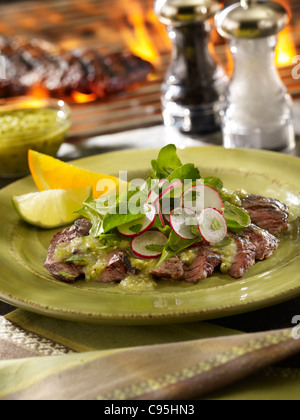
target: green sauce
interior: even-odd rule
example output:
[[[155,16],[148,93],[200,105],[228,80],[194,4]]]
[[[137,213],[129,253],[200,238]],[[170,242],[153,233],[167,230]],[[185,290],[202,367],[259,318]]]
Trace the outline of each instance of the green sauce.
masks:
[[[119,288],[125,291],[136,292],[138,293],[155,289],[157,283],[153,277],[151,272],[157,263],[158,259],[139,259],[130,254],[130,242],[126,241],[122,241],[117,245],[113,245],[109,247],[104,247],[98,239],[91,236],[80,238],[76,238],[69,242],[59,244],[56,248],[54,259],[58,262],[68,262],[83,266],[86,282],[97,282],[106,267],[108,259],[108,255],[113,251],[122,248],[131,255],[130,262],[133,267],[140,271],[138,274],[130,274],[123,280],[119,283]],[[219,253],[222,259],[221,270],[224,274],[228,272],[233,262],[233,259],[236,254],[236,247],[235,240],[220,247],[215,247],[215,252]],[[182,251],[179,255],[182,262],[187,265],[192,264],[197,254],[197,248]]]
[[[70,127],[70,123],[63,111],[59,111],[50,109],[26,109],[22,110],[15,110],[0,112],[0,174],[7,175],[19,174],[28,172],[28,165],[27,161],[28,150],[31,149],[53,156],[55,156],[61,144],[64,140],[66,134]]]
[[[108,255],[113,251],[121,248],[129,252],[128,241],[123,241],[116,246],[112,246],[104,249],[99,240],[91,236],[81,238],[77,238],[67,243],[62,243],[57,246],[55,251],[54,258],[57,262],[68,262],[83,266],[86,282],[97,282],[99,279],[107,264]],[[147,290],[152,290],[157,285],[151,274],[151,272],[158,260],[152,259],[143,260],[132,257],[130,261],[132,266],[141,271],[136,275],[128,275],[118,286],[124,290],[127,290],[139,292]]]
[[[241,206],[241,200],[247,197],[248,195],[248,193],[243,189],[238,190],[234,191],[230,191],[224,188],[221,191],[222,197],[231,204],[238,206]]]
[[[130,262],[132,266],[141,271],[140,273],[135,275],[130,275],[120,283],[120,288],[130,291],[137,292],[141,292],[147,290],[152,290],[158,285],[153,278],[151,271],[155,266],[158,260],[154,259],[146,259],[144,260],[135,258],[131,258]]]
[[[223,274],[227,274],[233,264],[234,258],[237,252],[237,247],[235,241],[232,240],[230,244],[220,247],[215,247],[214,250],[217,253],[221,255],[221,264],[220,269]]]
[[[187,265],[191,265],[194,261],[197,255],[198,251],[195,247],[194,249],[187,249],[181,252],[179,256],[180,260],[185,264]]]
[[[58,244],[54,256],[55,261],[60,262],[68,262],[83,266],[86,281],[97,281],[107,264],[107,256],[113,249],[102,249],[98,240],[91,236],[80,238],[74,238],[71,242]]]
[[[147,274],[141,272],[140,274],[134,275],[129,275],[125,280],[121,281],[119,287],[124,290],[127,291],[138,292],[142,292],[148,290],[153,290],[157,285],[157,284],[151,275],[151,274],[147,275]]]
[[[0,114],[0,135],[3,136],[9,135],[20,136],[23,140],[26,136],[26,132],[36,130],[43,130],[51,127],[59,120],[57,111],[49,109],[30,109],[28,110],[23,110],[7,111]]]

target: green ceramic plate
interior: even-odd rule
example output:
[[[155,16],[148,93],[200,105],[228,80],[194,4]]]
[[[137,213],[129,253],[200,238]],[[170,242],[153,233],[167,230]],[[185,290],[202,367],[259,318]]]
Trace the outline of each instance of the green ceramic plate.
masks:
[[[287,300],[300,294],[300,242],[298,234],[282,242],[278,251],[271,259],[258,263],[240,280],[234,280],[224,275],[217,274],[195,286],[181,282],[161,282],[155,290],[141,294],[123,293],[117,285],[105,285],[81,282],[74,285],[69,285],[53,280],[43,266],[50,240],[55,232],[36,229],[28,226],[19,220],[12,207],[10,198],[14,194],[22,194],[34,191],[35,187],[30,177],[17,182],[0,192],[0,210],[2,218],[2,231],[0,241],[0,299],[23,309],[53,317],[77,321],[118,324],[141,324],[162,323],[179,321],[206,320],[254,310]],[[241,150],[227,150],[217,147],[182,149],[180,155],[183,162],[192,162],[198,165],[202,172],[202,176],[217,175],[222,178],[226,187],[231,189],[244,188],[249,192],[277,198],[290,205],[292,218],[300,217],[300,159],[270,152]],[[119,171],[129,170],[129,178],[145,178],[149,173],[151,159],[157,156],[158,150],[135,150],[91,157],[75,162],[79,166],[103,173],[118,175]]]

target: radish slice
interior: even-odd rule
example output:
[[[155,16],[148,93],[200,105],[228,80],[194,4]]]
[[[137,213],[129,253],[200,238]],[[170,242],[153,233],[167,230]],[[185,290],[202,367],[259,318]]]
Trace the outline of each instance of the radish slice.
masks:
[[[146,204],[144,206],[144,210],[145,216],[143,217],[123,225],[122,225],[117,228],[120,233],[124,236],[131,238],[135,237],[145,232],[150,229],[153,225],[155,221],[156,217],[156,210],[155,206],[154,206]]]
[[[182,181],[178,180],[179,181],[175,181],[168,185],[166,187],[160,195],[159,198],[160,200],[167,196],[171,197],[170,196],[171,192],[174,192],[173,196],[174,195],[178,197],[182,196],[182,192],[184,185]]]
[[[194,210],[199,215],[203,209],[207,208],[212,208],[218,210],[219,212],[223,212],[224,206],[222,199],[218,191],[211,187],[203,184],[199,185],[196,185],[189,188],[184,192],[181,198],[180,205]]]
[[[224,217],[220,212],[215,209],[211,208],[207,208],[202,211],[198,217],[199,229],[201,235],[205,241],[212,245],[215,245],[219,243],[224,240],[227,235],[228,231],[227,225],[226,221]]]
[[[172,209],[174,209],[174,204],[176,208],[178,205],[178,203],[181,198],[184,186],[185,185],[181,182],[183,181],[178,180],[166,186],[166,187],[160,195],[159,197],[159,201],[160,211],[162,215],[167,217],[166,220],[170,215]]]
[[[197,221],[196,214],[193,210],[186,208],[177,208],[170,214],[170,224],[175,233],[181,238],[187,240],[191,240],[195,239],[199,235],[192,233],[191,229],[192,225],[198,227],[198,223]]]
[[[147,198],[147,203],[150,204],[154,204],[158,201],[161,194],[161,189],[162,189],[165,182],[167,182],[167,180],[166,179],[162,179],[156,184],[154,186],[150,191]]]
[[[157,184],[154,187],[150,192],[148,196],[147,203],[152,203],[156,207],[158,216],[163,227],[165,227],[165,220],[169,221],[168,220],[170,215],[171,209],[171,205],[175,205],[171,200],[171,198],[177,198],[177,200],[180,200],[184,184],[180,180],[169,183],[167,179],[163,179]],[[165,187],[162,192],[158,193],[165,183]],[[166,218],[163,217],[166,215]]]
[[[148,258],[146,259],[158,258],[161,256],[163,249],[166,245],[168,241],[168,237],[161,232],[157,231],[148,231],[140,235],[133,239],[131,247],[134,254],[141,258]]]
[[[165,221],[163,216],[161,206],[159,201],[157,201],[155,205],[157,210],[157,213],[161,223],[161,224],[163,228],[167,225],[165,225]]]
[[[163,216],[165,217],[163,218],[168,222],[166,223],[170,223],[170,214],[164,214]]]

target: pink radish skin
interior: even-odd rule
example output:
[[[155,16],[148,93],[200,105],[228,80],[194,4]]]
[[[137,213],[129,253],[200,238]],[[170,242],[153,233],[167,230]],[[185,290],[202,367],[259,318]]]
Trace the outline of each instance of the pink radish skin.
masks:
[[[165,223],[164,218],[162,214],[161,207],[159,202],[159,200],[156,204],[157,213],[163,228],[166,226]]]
[[[160,194],[158,194],[154,191],[156,187],[157,188],[160,189],[167,180],[165,179],[163,179],[159,181],[150,191],[147,198],[147,203],[155,205],[156,203],[159,199]]]
[[[146,232],[152,227],[155,222],[156,218],[156,209],[155,207],[151,205],[147,205],[146,207],[145,205],[145,216],[132,222],[128,223],[125,225],[120,226],[117,228],[119,232],[120,233],[125,237],[129,238],[133,238]],[[140,232],[139,233],[135,233],[130,231],[130,227],[131,227],[138,224],[142,224],[142,228]]]
[[[194,210],[199,215],[203,209],[207,208],[212,208],[217,210],[223,214],[224,206],[223,201],[218,191],[211,187],[203,184],[188,188],[183,194],[180,201],[180,205],[183,206],[188,207]],[[194,209],[191,203],[184,204],[184,200],[188,193],[193,191],[198,191],[202,193],[202,196],[199,208]]]
[[[224,217],[218,210],[211,208],[207,208],[202,211],[198,217],[199,231],[202,237],[205,241],[211,245],[215,245],[223,241],[226,237],[228,233],[228,229],[226,221]],[[219,228],[214,230],[212,227],[213,222],[215,219],[219,222],[220,226]]]
[[[146,249],[146,246],[151,244],[165,247],[168,241],[168,237],[161,232],[157,231],[148,231],[140,235],[133,239],[131,246],[132,251],[137,257],[147,259],[159,258],[162,253],[160,252],[150,251]]]
[[[159,199],[160,200],[171,191],[171,190],[176,188],[177,187],[181,188],[181,190],[184,186],[184,184],[180,180],[172,183],[160,194]]]
[[[165,220],[169,223],[170,214],[163,215],[162,212],[162,207],[160,203],[161,200],[167,199],[167,194],[174,190],[178,187],[182,191],[184,184],[180,180],[173,183],[172,183],[161,193],[156,203],[159,217],[163,227],[165,227]],[[170,201],[166,204],[168,204],[167,208],[169,209],[170,207]]]

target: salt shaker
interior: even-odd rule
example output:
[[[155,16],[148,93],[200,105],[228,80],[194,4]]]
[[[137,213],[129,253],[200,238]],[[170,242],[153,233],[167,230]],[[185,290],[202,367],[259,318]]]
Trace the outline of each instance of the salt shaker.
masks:
[[[265,149],[277,151],[289,150],[295,148],[295,137],[292,108],[293,108],[292,100],[277,71],[275,61],[275,50],[277,43],[277,34],[288,24],[288,15],[285,9],[276,2],[257,0],[241,0],[241,2],[229,6],[216,14],[215,20],[218,31],[223,36],[230,39],[230,44],[235,66],[233,77],[226,95],[221,112],[222,118],[222,126],[224,146],[228,148],[248,148]]]
[[[162,102],[164,121],[166,126],[176,127],[180,132],[188,134],[207,134],[220,131],[219,108],[219,98],[225,91],[228,85],[228,79],[222,67],[217,64],[209,49],[209,45],[211,30],[211,24],[216,13],[221,9],[217,0],[156,0],[154,8],[158,17],[166,26],[173,45],[172,61],[162,86]]]

